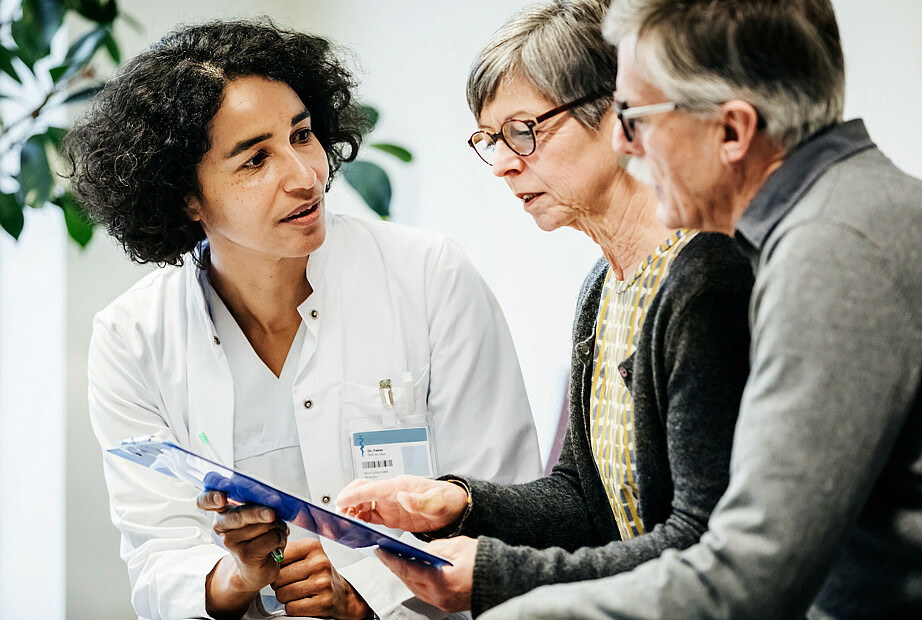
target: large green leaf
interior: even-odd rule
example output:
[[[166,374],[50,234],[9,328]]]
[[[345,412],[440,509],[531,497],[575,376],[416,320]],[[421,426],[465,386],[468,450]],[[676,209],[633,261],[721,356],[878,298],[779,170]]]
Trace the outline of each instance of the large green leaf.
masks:
[[[23,205],[12,195],[0,193],[0,226],[10,234],[14,239],[18,239],[23,229],[24,225]]]
[[[17,54],[31,70],[37,60],[49,54],[52,39],[62,25],[65,11],[64,3],[59,0],[21,0],[22,14],[20,18],[13,22],[11,29],[14,40],[18,47]]]
[[[118,14],[116,0],[66,0],[67,7],[76,11],[82,16],[91,21],[101,24],[109,24],[114,21]]]
[[[33,135],[22,147],[20,161],[20,171],[18,177],[20,186],[18,196],[22,202],[33,207],[42,207],[49,201],[54,184],[54,179],[50,168],[46,150],[47,135]]]
[[[383,218],[389,217],[389,206],[391,198],[391,187],[387,175],[381,167],[373,163],[364,161],[356,161],[343,164],[341,170],[345,179],[359,194],[370,208]]]
[[[367,105],[359,105],[359,109],[366,121],[366,126],[363,133],[370,133],[375,127],[379,118],[379,113],[375,108]]]
[[[64,60],[60,66],[49,71],[55,83],[68,79],[84,68],[89,62],[93,55],[105,42],[105,38],[110,33],[104,28],[97,28],[84,34],[71,45]]]
[[[117,65],[121,65],[121,51],[115,38],[110,29],[108,31],[103,43],[112,61]]]
[[[393,144],[385,143],[373,143],[368,145],[394,156],[404,162],[408,162],[412,161],[412,154],[404,148]]]
[[[96,95],[104,86],[100,84],[82,89],[70,94],[64,101],[65,104],[81,102],[89,99]]]
[[[60,151],[62,146],[63,140],[67,132],[67,129],[56,127],[49,127],[45,133],[49,140],[51,145],[57,150]]]
[[[71,193],[65,192],[62,196],[54,198],[53,202],[63,210],[66,228],[70,237],[82,247],[86,247],[92,238],[94,227],[93,223],[87,216],[83,208],[76,200]]]
[[[5,47],[0,46],[0,71],[2,71],[21,84],[21,79],[15,69],[11,60],[17,56],[10,50]]]

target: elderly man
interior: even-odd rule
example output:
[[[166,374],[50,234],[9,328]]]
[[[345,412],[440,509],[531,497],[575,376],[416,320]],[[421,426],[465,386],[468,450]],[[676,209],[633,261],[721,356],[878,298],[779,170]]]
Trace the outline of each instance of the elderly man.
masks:
[[[494,609],[482,618],[798,618],[922,618],[922,204],[922,182],[903,174],[874,146],[860,120],[841,123],[845,71],[837,27],[830,0],[614,0],[605,25],[606,37],[619,47],[619,69],[614,105],[622,121],[614,136],[616,149],[645,160],[660,202],[658,215],[666,224],[732,233],[751,259],[757,277],[750,312],[752,330],[751,373],[744,395],[733,447],[730,484],[699,543],[683,552],[670,551],[627,574],[596,581],[542,588]]]

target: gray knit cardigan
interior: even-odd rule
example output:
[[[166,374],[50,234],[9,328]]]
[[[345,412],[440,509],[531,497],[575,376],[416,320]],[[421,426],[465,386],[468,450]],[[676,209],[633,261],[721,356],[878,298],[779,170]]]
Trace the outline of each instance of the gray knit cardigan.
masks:
[[[696,542],[707,527],[708,517],[727,485],[732,435],[747,374],[749,338],[747,310],[753,279],[751,268],[728,236],[700,232],[680,253],[646,315],[636,351],[618,367],[633,397],[639,512],[647,534],[622,542],[589,444],[590,400],[595,327],[601,292],[609,264],[600,259],[585,281],[579,299],[573,333],[570,392],[570,421],[559,461],[548,477],[520,485],[498,485],[454,475],[444,476],[464,479],[471,486],[473,507],[460,534],[480,537],[473,574],[472,609],[474,616],[541,585],[599,578],[627,571],[671,548],[683,549]]]

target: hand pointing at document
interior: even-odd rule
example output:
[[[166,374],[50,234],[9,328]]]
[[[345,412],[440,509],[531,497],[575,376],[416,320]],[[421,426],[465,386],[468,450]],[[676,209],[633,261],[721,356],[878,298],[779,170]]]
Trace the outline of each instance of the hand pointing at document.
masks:
[[[468,494],[464,488],[454,483],[406,475],[384,481],[356,480],[346,486],[336,499],[336,507],[341,512],[368,522],[413,532],[431,532],[443,529],[460,521],[468,505]]]
[[[336,502],[337,509],[346,514],[368,522],[413,532],[433,532],[449,536],[457,530],[469,506],[469,498],[467,489],[456,483],[404,475],[385,481],[355,480],[338,495]],[[470,610],[474,560],[477,552],[477,540],[465,537],[436,540],[429,544],[426,550],[449,560],[453,564],[439,569],[404,560],[379,549],[376,554],[387,567],[398,576],[418,598],[448,612]]]

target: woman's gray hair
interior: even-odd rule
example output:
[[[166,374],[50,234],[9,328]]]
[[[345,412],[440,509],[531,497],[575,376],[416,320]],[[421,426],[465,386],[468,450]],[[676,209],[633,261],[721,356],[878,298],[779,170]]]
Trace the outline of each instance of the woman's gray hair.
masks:
[[[496,31],[471,65],[467,87],[468,104],[475,117],[479,118],[484,107],[492,101],[498,89],[509,80],[521,78],[527,81],[552,102],[560,105],[594,92],[602,93],[614,91],[617,67],[616,51],[601,37],[601,25],[610,0],[554,0],[530,5],[517,13]],[[572,115],[582,124],[595,129],[610,106],[610,98],[603,98],[571,110]]]
[[[844,61],[834,12],[829,0],[736,0],[732,2],[709,0],[613,0],[603,27],[605,39],[625,50],[632,45],[638,77],[662,90],[666,97],[691,110],[707,111],[716,109],[721,102],[734,99],[746,101],[755,107],[765,125],[765,134],[785,150],[792,149],[820,130],[841,121],[844,101]]]

